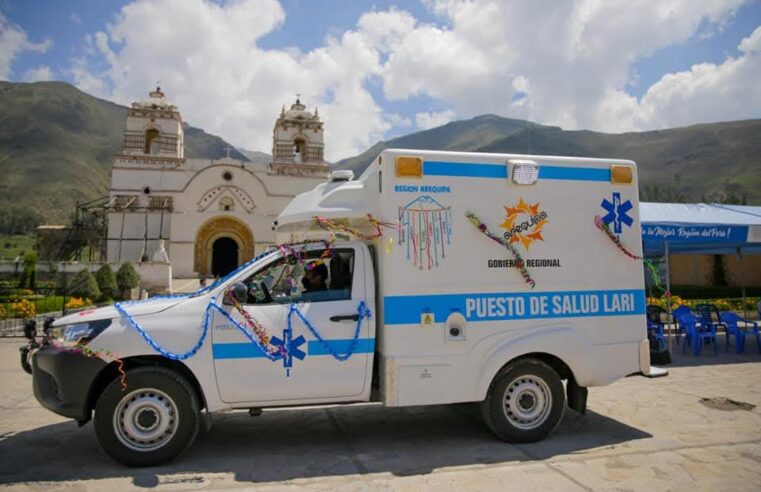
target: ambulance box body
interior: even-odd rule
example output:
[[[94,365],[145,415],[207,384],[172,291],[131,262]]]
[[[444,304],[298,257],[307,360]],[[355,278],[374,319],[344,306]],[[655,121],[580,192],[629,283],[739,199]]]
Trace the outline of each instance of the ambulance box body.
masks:
[[[562,157],[446,152],[389,149],[381,153],[357,180],[326,183],[294,199],[277,220],[280,232],[315,231],[313,217],[317,215],[360,227],[368,214],[399,226],[374,245],[377,268],[377,351],[380,368],[382,401],[387,405],[413,405],[483,400],[496,373],[511,359],[533,353],[549,355],[570,368],[577,384],[584,387],[603,385],[640,370],[640,351],[645,334],[645,298],[642,262],[627,257],[595,223],[597,216],[634,255],[641,255],[636,166],[632,161]],[[467,217],[468,212],[517,251],[534,286],[523,277],[510,250],[482,233]]]

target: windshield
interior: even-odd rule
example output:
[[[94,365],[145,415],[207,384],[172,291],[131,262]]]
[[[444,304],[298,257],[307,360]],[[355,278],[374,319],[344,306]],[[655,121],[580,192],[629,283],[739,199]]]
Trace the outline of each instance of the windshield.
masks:
[[[272,249],[263,253],[244,263],[223,277],[217,279],[209,285],[193,292],[188,294],[189,297],[195,297],[206,293],[215,289],[239,274],[254,263],[276,252],[276,249]]]

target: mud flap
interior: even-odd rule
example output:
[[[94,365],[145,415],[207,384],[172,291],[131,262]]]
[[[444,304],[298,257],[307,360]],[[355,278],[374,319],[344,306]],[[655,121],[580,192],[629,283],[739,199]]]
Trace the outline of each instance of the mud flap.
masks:
[[[586,412],[588,389],[577,384],[574,377],[570,376],[567,382],[566,389],[568,406],[583,416]]]

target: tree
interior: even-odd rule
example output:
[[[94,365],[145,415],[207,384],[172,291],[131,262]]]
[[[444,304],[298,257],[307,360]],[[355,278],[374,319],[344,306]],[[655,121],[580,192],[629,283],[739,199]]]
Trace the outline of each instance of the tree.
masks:
[[[116,274],[116,281],[121,297],[125,297],[125,293],[134,288],[139,286],[140,279],[131,262],[128,261],[123,263]]]
[[[95,278],[87,268],[84,268],[75,275],[69,287],[71,295],[78,297],[85,298],[93,300],[100,297],[101,293]]]
[[[28,286],[31,290],[36,287],[36,273],[37,255],[35,251],[30,251],[23,254],[23,268],[21,277],[19,283],[19,288],[24,288]]]
[[[113,299],[117,291],[117,285],[116,278],[113,271],[108,264],[104,264],[96,273],[95,278],[103,298],[106,299]]]

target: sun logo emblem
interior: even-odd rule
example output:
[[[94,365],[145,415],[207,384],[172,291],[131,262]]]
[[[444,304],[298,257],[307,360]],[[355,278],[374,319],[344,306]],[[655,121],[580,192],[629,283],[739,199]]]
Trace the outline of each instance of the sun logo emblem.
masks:
[[[548,215],[546,211],[540,210],[540,203],[530,205],[524,201],[521,196],[517,205],[512,207],[504,206],[506,214],[505,221],[499,226],[505,229],[504,238],[511,244],[520,242],[527,251],[535,241],[544,241],[542,234],[544,226],[548,223]]]

